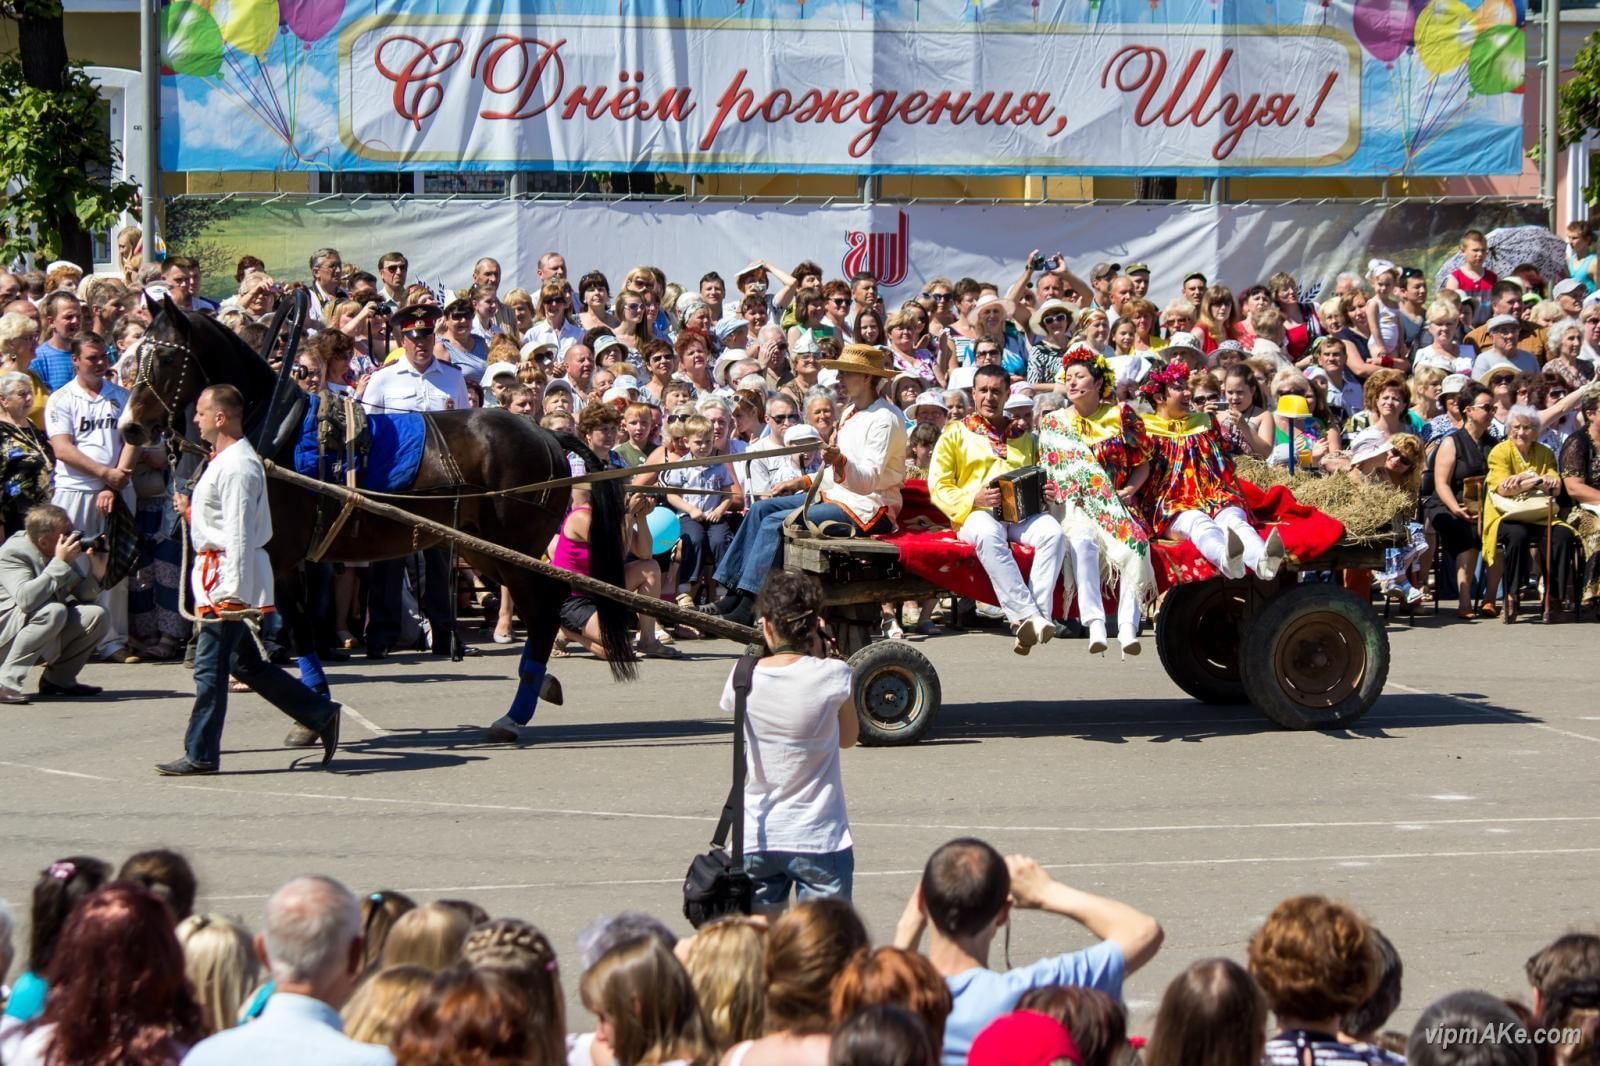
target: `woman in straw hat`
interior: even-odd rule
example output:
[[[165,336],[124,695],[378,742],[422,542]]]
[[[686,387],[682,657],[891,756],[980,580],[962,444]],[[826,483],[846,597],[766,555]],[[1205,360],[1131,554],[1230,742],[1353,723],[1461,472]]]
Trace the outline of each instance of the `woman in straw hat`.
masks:
[[[849,402],[840,417],[833,444],[823,446],[816,501],[805,516],[819,527],[870,533],[889,532],[899,511],[906,464],[907,436],[901,411],[878,395],[881,385],[896,375],[879,348],[851,343],[837,359],[823,360],[823,368],[834,370]],[[804,494],[760,500],[752,506],[717,568],[715,579],[728,593],[704,610],[751,625],[756,594],[781,553],[783,520],[805,503]]]

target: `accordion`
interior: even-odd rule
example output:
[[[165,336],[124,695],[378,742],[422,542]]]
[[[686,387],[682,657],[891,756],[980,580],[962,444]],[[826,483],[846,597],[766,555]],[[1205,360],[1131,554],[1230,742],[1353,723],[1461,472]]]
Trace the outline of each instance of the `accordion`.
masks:
[[[992,483],[1000,490],[1000,502],[993,510],[994,517],[1002,522],[1009,523],[1019,522],[1046,511],[1044,491],[1045,478],[1042,470],[1036,466],[1028,466],[997,476]]]

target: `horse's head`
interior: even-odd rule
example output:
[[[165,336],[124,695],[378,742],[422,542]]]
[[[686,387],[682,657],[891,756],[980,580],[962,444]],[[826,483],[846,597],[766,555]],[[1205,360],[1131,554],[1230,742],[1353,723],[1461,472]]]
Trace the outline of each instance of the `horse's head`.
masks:
[[[152,321],[137,349],[138,364],[128,400],[119,423],[124,440],[137,446],[144,446],[157,439],[163,430],[171,429],[181,436],[185,431],[182,421],[184,412],[206,384],[206,376],[194,347],[194,337],[189,315],[164,295],[159,302],[146,298]]]

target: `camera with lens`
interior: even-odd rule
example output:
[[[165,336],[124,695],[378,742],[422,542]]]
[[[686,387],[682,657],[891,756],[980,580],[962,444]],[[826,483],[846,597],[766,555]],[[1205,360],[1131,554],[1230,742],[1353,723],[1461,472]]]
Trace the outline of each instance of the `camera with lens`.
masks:
[[[104,532],[90,539],[84,539],[84,535],[80,530],[78,534],[80,539],[80,547],[89,552],[102,553],[107,552],[109,545],[108,535]]]

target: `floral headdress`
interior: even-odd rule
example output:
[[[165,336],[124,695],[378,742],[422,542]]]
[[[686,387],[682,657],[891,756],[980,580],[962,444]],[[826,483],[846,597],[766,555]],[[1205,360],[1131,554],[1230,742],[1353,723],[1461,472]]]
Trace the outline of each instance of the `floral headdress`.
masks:
[[[1160,395],[1168,387],[1185,383],[1189,375],[1187,367],[1180,361],[1174,361],[1150,373],[1140,390],[1141,394],[1153,404],[1157,402]]]
[[[1070,347],[1061,358],[1061,371],[1072,365],[1084,365],[1099,382],[1102,401],[1107,401],[1113,396],[1114,375],[1105,357],[1091,346],[1085,343],[1078,343]]]

